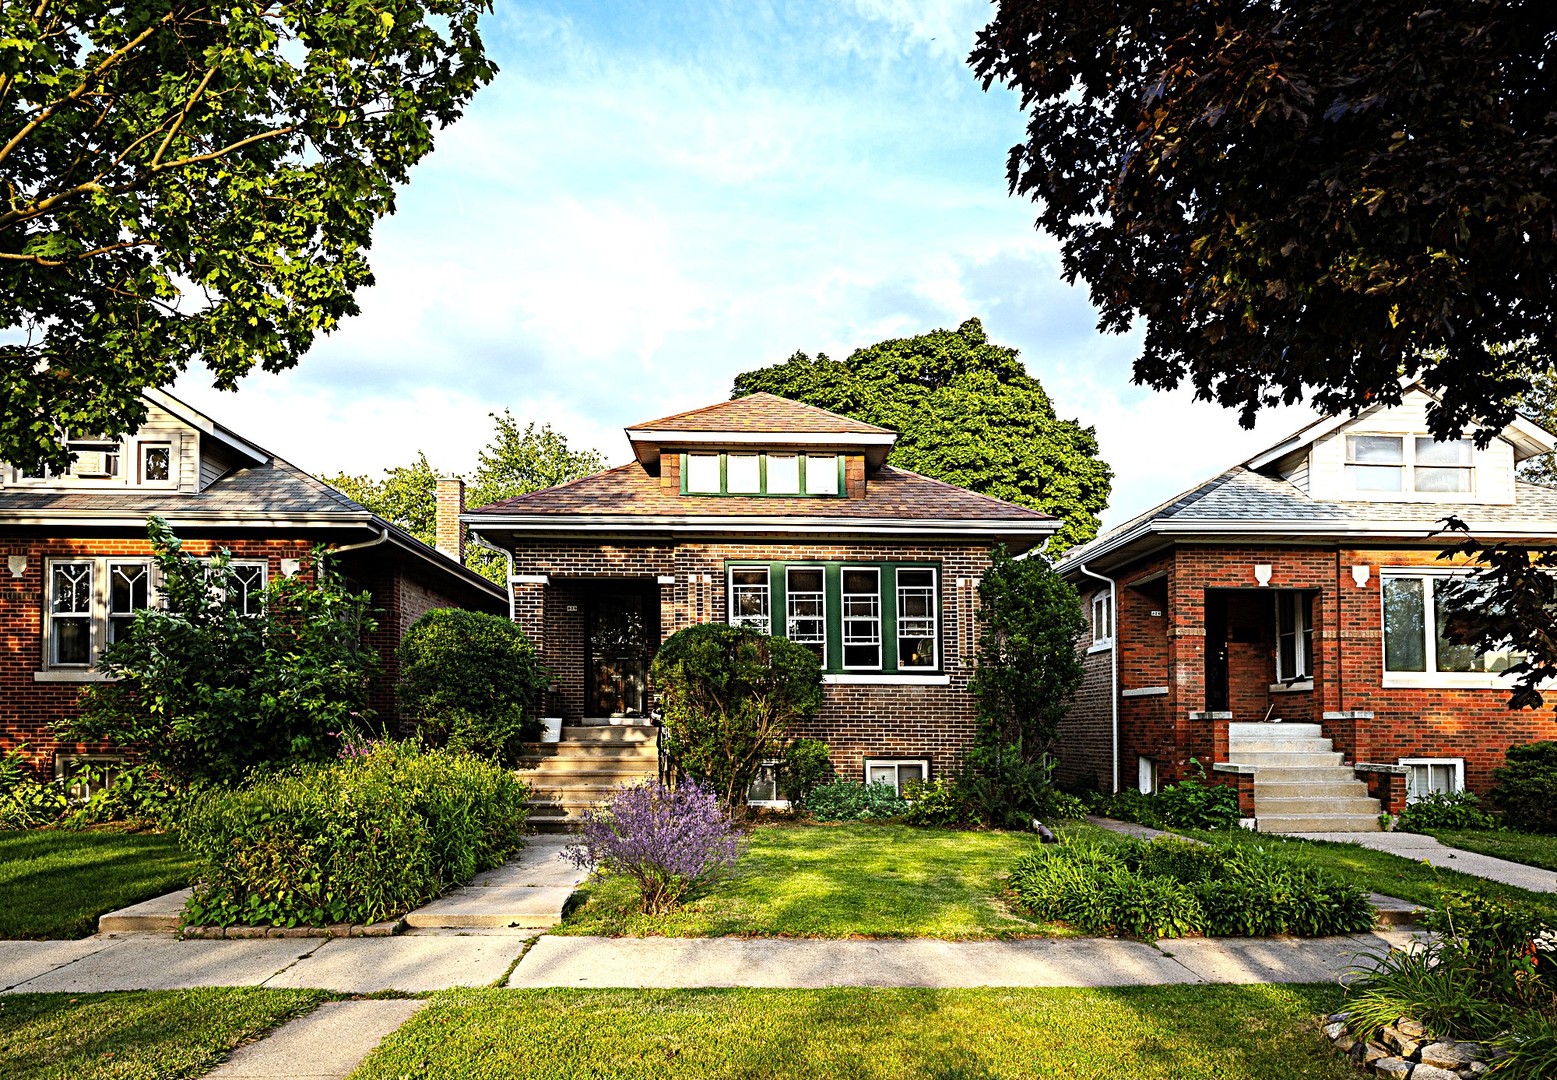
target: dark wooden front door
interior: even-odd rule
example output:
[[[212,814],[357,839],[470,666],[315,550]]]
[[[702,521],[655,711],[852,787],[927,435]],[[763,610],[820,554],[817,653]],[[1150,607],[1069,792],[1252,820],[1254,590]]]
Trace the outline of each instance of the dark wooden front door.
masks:
[[[652,652],[644,594],[636,591],[600,593],[588,602],[586,613],[586,717],[640,717],[645,715],[647,702],[647,668]]]
[[[1206,590],[1205,598],[1205,709],[1209,711],[1228,711],[1230,707],[1230,673],[1228,639],[1228,595],[1222,590]]]

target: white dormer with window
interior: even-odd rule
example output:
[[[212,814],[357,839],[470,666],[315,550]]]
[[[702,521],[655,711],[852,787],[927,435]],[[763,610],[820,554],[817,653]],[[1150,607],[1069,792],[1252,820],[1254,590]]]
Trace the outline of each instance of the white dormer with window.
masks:
[[[1550,449],[1550,436],[1520,419],[1493,438],[1485,448],[1476,447],[1473,430],[1456,440],[1437,440],[1429,432],[1427,414],[1433,397],[1418,388],[1410,388],[1399,405],[1368,410],[1355,417],[1330,418],[1311,427],[1247,463],[1253,468],[1278,474],[1319,502],[1381,502],[1509,505],[1515,503],[1515,470],[1517,462]]]

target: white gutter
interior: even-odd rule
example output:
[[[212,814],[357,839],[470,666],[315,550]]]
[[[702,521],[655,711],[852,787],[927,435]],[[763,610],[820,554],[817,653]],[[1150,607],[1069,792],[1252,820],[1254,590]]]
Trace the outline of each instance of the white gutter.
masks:
[[[507,572],[505,578],[505,591],[507,595],[510,622],[515,621],[516,607],[513,585],[513,579],[515,574],[513,554],[511,550],[497,547],[484,539],[477,533],[468,531],[469,539],[477,545],[502,555],[506,558]]]
[[[330,554],[340,554],[346,552],[361,550],[378,546],[388,541],[390,534],[389,526],[383,526],[379,536],[371,540],[343,546],[330,548]]]
[[[1119,611],[1117,603],[1117,580],[1091,571],[1082,563],[1077,567],[1082,574],[1108,584],[1112,640],[1110,648],[1111,683],[1111,696],[1112,793],[1117,794],[1120,790],[1119,735],[1119,686],[1118,665],[1119,643]]]
[[[471,530],[536,532],[635,533],[674,530],[678,532],[761,533],[834,533],[854,535],[933,535],[987,537],[1017,535],[1041,537],[1053,534],[1063,524],[1057,520],[991,520],[974,525],[958,519],[884,519],[729,516],[711,517],[596,515],[536,515],[514,516],[481,513],[461,517]]]

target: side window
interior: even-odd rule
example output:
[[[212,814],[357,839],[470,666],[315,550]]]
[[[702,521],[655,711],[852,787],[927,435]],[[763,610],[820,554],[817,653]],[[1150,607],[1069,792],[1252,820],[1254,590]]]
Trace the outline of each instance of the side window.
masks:
[[[109,562],[108,567],[108,643],[118,642],[133,621],[135,612],[150,606],[150,565],[142,562]]]
[[[845,567],[842,572],[842,627],[843,665],[845,669],[879,669],[882,665],[881,601],[879,585],[881,572],[876,568],[855,568]]]
[[[737,567],[730,570],[730,624],[736,626],[747,626],[767,633],[771,633],[771,615],[769,570],[765,567]]]
[[[1111,598],[1107,590],[1094,595],[1092,602],[1092,636],[1094,644],[1099,646],[1111,643],[1113,639],[1113,614]]]
[[[49,660],[51,664],[66,666],[88,666],[92,659],[91,631],[93,599],[93,564],[87,561],[75,562],[56,561],[50,564],[50,594],[48,604]]]

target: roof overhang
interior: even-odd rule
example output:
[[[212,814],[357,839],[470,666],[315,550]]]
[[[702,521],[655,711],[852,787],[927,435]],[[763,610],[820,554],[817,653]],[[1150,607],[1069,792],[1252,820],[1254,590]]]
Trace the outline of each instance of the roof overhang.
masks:
[[[1063,524],[1058,520],[993,519],[986,521],[947,519],[855,518],[751,515],[735,516],[642,515],[629,518],[619,515],[524,515],[466,514],[461,519],[472,531],[492,540],[507,538],[670,539],[736,536],[746,538],[785,536],[821,539],[861,537],[913,538],[937,541],[967,540],[1028,546],[1043,542]]]
[[[736,431],[684,431],[669,429],[627,428],[626,433],[638,462],[646,467],[658,465],[662,447],[745,446],[813,448],[861,452],[871,467],[878,467],[884,462],[897,436],[891,432],[875,433],[762,432]]]
[[[239,437],[231,431],[165,391],[157,388],[147,388],[142,392],[145,397],[160,408],[200,431],[204,435],[258,464],[266,463],[271,457],[265,450]]]

